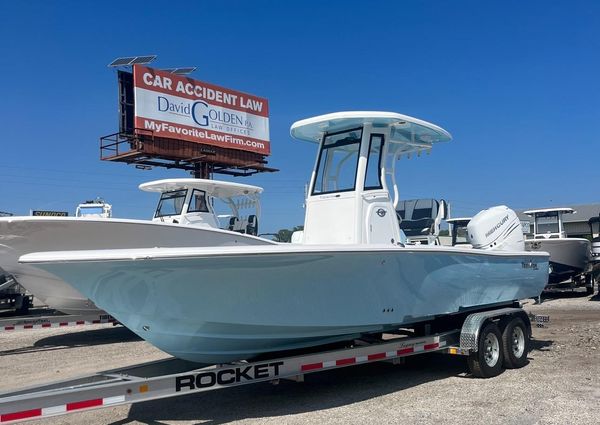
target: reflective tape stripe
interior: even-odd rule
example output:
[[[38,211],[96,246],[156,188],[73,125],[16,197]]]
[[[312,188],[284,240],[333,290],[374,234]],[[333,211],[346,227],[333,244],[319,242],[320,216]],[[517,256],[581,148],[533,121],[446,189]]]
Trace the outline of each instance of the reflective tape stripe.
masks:
[[[3,414],[0,415],[0,423],[1,423],[38,417],[50,416],[73,411],[85,409],[93,407],[104,406],[125,402],[125,396],[123,395],[104,398],[79,401],[56,406],[53,406],[44,408]]]
[[[305,371],[316,370],[323,368],[323,364],[321,361],[320,363],[316,363],[303,365],[301,367],[301,371]]]
[[[426,344],[415,344],[415,345],[388,352],[375,353],[364,356],[352,357],[309,364],[301,365],[301,371],[305,372],[327,368],[335,366],[342,366],[366,362],[381,360],[388,358],[394,358],[400,356],[417,353],[440,348],[440,342],[433,342]]]
[[[32,409],[32,410],[10,413],[0,415],[0,422],[7,422],[17,420],[30,418],[37,417],[42,415],[42,409]]]
[[[352,358],[348,358],[344,359],[336,360],[335,364],[338,366],[340,366],[354,364],[356,363],[356,360],[353,356]]]
[[[384,359],[386,358],[386,353],[377,353],[375,354],[371,354],[367,356],[369,361]]]
[[[54,415],[62,413],[63,413],[67,412],[66,405],[59,405],[61,406],[56,406],[45,408],[42,409],[42,416],[47,416]]]
[[[88,400],[70,403],[66,403],[66,411],[70,411],[88,408],[90,407],[99,406],[103,404],[103,400],[101,399],[91,399],[93,400]]]
[[[125,396],[121,395],[122,396],[118,396],[108,397],[103,399],[103,404],[105,405],[109,405],[122,402],[125,402]]]
[[[116,323],[116,319],[96,319],[88,321],[82,320],[70,322],[64,322],[50,323],[52,322],[34,323],[36,324],[29,323],[21,325],[12,325],[0,327],[0,331],[7,331],[35,329],[43,329],[57,327],[74,326],[90,324],[103,324]]]

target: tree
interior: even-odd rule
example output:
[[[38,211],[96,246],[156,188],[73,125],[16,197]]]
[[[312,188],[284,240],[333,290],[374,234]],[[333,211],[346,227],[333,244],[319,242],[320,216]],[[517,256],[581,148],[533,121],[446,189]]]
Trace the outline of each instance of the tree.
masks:
[[[291,239],[292,235],[295,231],[299,231],[303,230],[303,226],[294,226],[292,230],[288,229],[280,229],[275,235],[275,240],[278,242],[283,242],[287,243],[291,242]]]

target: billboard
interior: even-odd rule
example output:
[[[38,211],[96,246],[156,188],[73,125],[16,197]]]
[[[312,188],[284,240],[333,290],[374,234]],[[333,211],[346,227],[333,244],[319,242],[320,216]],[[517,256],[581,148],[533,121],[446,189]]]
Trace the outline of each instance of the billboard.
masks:
[[[41,216],[62,217],[67,217],[69,212],[59,211],[37,210],[36,210],[30,210],[31,216]]]
[[[142,66],[134,65],[133,72],[135,128],[153,132],[154,136],[176,139],[222,147],[254,152],[266,155],[270,155],[269,126],[269,111],[267,99],[217,86],[182,76]]]

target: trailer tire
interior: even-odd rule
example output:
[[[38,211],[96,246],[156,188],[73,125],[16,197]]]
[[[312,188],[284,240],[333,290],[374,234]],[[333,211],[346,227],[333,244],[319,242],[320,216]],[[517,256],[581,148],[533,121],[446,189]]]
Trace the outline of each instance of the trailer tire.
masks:
[[[488,322],[482,329],[479,335],[477,345],[479,350],[471,354],[468,359],[468,365],[473,376],[481,378],[486,378],[495,377],[504,371],[503,362],[503,348],[501,332],[496,324],[492,322]]]
[[[507,323],[502,333],[502,343],[503,349],[504,367],[512,369],[521,368],[528,364],[527,356],[529,352],[529,348],[530,342],[528,329],[524,322],[521,318],[516,317]]]

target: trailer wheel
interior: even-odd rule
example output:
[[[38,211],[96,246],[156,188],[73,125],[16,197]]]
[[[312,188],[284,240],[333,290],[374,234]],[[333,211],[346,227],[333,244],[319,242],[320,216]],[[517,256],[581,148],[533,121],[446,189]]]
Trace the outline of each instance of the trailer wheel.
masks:
[[[502,337],[499,328],[495,323],[492,322],[485,325],[479,334],[478,343],[478,351],[470,355],[468,359],[469,368],[473,376],[483,378],[489,378],[499,375],[503,370],[503,352]]]
[[[503,348],[504,366],[507,368],[521,368],[528,364],[527,356],[529,351],[529,345],[530,341],[526,326],[521,318],[514,318],[507,324],[502,333],[502,342]]]

